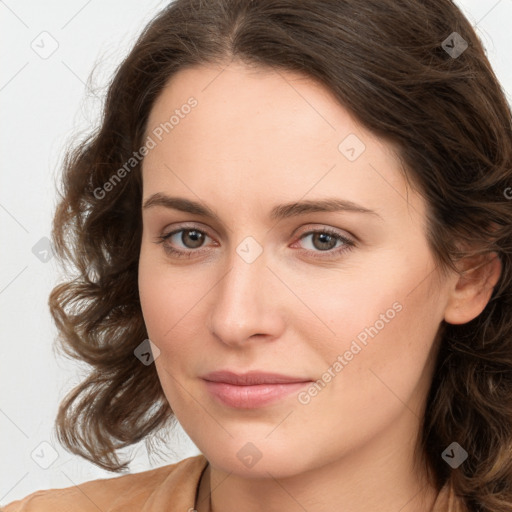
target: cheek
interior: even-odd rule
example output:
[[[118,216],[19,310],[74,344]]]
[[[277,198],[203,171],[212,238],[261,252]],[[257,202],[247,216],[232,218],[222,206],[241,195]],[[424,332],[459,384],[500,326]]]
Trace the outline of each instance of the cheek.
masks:
[[[187,291],[194,288],[177,282],[174,273],[166,272],[161,266],[157,271],[158,262],[140,258],[138,285],[142,312],[149,339],[159,348],[160,354],[154,362],[161,385],[166,398],[175,414],[181,416],[184,405],[181,381],[195,350],[193,340],[199,337],[191,335],[185,335],[183,329],[188,318],[193,312],[188,304],[195,297],[197,290],[188,292],[191,297],[187,297]]]
[[[187,293],[193,287],[182,285],[183,277],[178,276],[168,268],[159,253],[160,249],[149,248],[143,244],[139,261],[138,278],[139,295],[145,323],[150,339],[164,341],[167,332],[171,336],[173,327],[185,313],[184,308],[187,298]],[[162,351],[165,347],[159,347]]]
[[[139,267],[139,293],[142,311],[149,339],[157,345],[162,355],[157,359],[157,367],[164,364],[167,370],[182,373],[195,371],[190,363],[198,360],[197,355],[203,353],[201,347],[204,343],[205,335],[200,330],[205,325],[204,318],[205,314],[202,299],[207,301],[207,294],[212,286],[207,279],[196,279],[188,272],[178,268],[172,270],[160,261],[151,261],[142,257]]]
[[[287,431],[288,436],[300,435],[300,430],[306,424],[315,429],[318,437],[328,440],[329,450],[342,451],[348,446],[363,444],[388,427],[397,425],[403,414],[413,425],[422,414],[423,400],[431,380],[428,357],[438,324],[434,303],[425,286],[421,285],[411,292],[417,273],[411,272],[389,281],[393,284],[375,291],[370,279],[365,286],[337,291],[335,286],[328,290],[332,295],[332,301],[318,300],[314,305],[325,314],[324,321],[336,332],[335,336],[313,336],[313,330],[305,331],[309,343],[316,338],[316,346],[312,347],[314,355],[322,353],[323,366],[317,366],[319,380],[302,394],[296,418],[300,418],[295,431]],[[320,425],[315,419],[320,417],[324,418]]]
[[[316,370],[327,371],[343,356],[342,369],[338,363],[331,371],[337,375],[332,379],[337,396],[349,390],[375,401],[379,395],[393,397],[393,390],[400,396],[410,396],[421,377],[428,360],[429,352],[442,318],[439,299],[429,288],[433,265],[427,254],[406,257],[397,252],[386,258],[378,258],[365,264],[364,271],[351,271],[329,280],[305,279],[295,290],[309,308],[301,318],[298,326],[298,315],[293,321],[297,329],[302,331],[302,339],[318,354],[322,354],[325,367]]]
[[[139,298],[146,328],[150,339],[155,340],[160,339],[164,321],[167,316],[163,314],[166,307],[168,297],[165,296],[163,283],[162,280],[157,278],[157,272],[151,270],[152,266],[150,261],[141,254],[139,265],[138,278]]]

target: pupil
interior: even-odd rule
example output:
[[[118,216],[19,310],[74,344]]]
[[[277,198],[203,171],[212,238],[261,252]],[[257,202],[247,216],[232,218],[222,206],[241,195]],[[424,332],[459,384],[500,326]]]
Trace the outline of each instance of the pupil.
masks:
[[[192,244],[193,248],[199,247],[201,245],[202,241],[202,234],[196,230],[188,230],[187,232],[186,230],[182,236],[182,239],[184,235],[185,237],[185,232],[192,240]],[[181,240],[185,243],[185,245],[190,245],[186,243],[185,242],[185,240]]]
[[[334,237],[326,233],[319,233],[321,234],[316,234],[315,237],[319,237],[320,239],[320,243],[330,245],[329,247],[322,247],[322,249],[330,249],[334,247],[332,244],[329,244],[329,241],[335,241]]]

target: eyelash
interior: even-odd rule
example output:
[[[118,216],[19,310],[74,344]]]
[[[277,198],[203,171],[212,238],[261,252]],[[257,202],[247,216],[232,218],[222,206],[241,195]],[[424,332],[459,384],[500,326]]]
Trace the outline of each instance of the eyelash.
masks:
[[[354,241],[343,236],[337,232],[329,228],[322,228],[324,229],[313,230],[303,233],[299,239],[300,240],[312,234],[327,234],[344,243],[344,246],[334,249],[324,251],[303,249],[309,253],[320,253],[320,255],[313,255],[313,258],[332,259],[340,256],[344,253],[352,250],[357,245]],[[194,227],[183,227],[164,235],[158,236],[157,239],[156,244],[162,244],[165,251],[168,255],[178,258],[189,258],[193,257],[193,254],[203,252],[201,249],[191,249],[186,251],[178,250],[165,243],[167,239],[178,233],[186,231],[196,231],[203,235],[209,236],[207,233]]]

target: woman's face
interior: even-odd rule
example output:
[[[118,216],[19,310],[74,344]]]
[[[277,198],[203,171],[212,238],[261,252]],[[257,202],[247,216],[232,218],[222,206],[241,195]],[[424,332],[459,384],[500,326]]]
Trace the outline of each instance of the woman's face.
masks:
[[[358,454],[369,458],[407,452],[413,447],[431,377],[431,351],[447,302],[447,289],[437,283],[435,265],[425,237],[425,204],[421,196],[407,188],[390,146],[361,127],[324,87],[291,72],[253,71],[236,62],[225,68],[193,67],[176,74],[153,106],[147,127],[149,153],[143,162],[143,203],[153,200],[144,210],[139,272],[140,299],[149,337],[160,351],[154,362],[165,394],[182,427],[213,466],[238,474],[264,477],[292,475]],[[204,375],[223,370],[239,373],[270,372],[296,378],[303,383],[248,386],[206,383]],[[169,202],[155,200],[154,194],[176,198]],[[350,202],[351,208],[343,209],[337,203]],[[161,244],[157,238],[175,232]]]

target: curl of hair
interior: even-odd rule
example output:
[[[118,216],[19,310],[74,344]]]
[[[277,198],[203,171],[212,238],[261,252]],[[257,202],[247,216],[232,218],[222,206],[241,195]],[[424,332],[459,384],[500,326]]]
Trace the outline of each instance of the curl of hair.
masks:
[[[53,288],[48,303],[59,332],[60,346],[68,355],[91,366],[89,376],[63,399],[56,420],[58,439],[71,451],[112,472],[127,468],[115,451],[133,444],[166,425],[174,416],[161,388],[154,364],[145,367],[134,355],[134,350],[147,336],[139,301],[137,278],[142,229],[141,208],[142,179],[140,162],[122,179],[113,182],[115,174],[144,145],[150,108],[170,77],[184,68],[206,64],[228,65],[233,58],[258,68],[297,71],[326,86],[363,126],[395,146],[408,184],[421,193],[427,202],[426,236],[441,275],[449,270],[460,272],[456,264],[463,257],[494,255],[500,258],[503,271],[483,312],[465,325],[440,324],[439,348],[420,435],[429,478],[438,489],[451,477],[456,493],[463,497],[469,510],[483,512],[510,512],[512,504],[512,203],[503,192],[512,185],[512,115],[505,96],[470,23],[450,0],[175,0],[153,18],[117,70],[108,89],[100,127],[67,153],[63,168],[63,192],[55,212],[52,235],[55,252],[61,262],[70,261],[76,277]],[[440,455],[455,440],[469,453],[466,462],[452,471]],[[442,42],[455,31],[468,43],[468,48],[455,59],[442,48]]]

